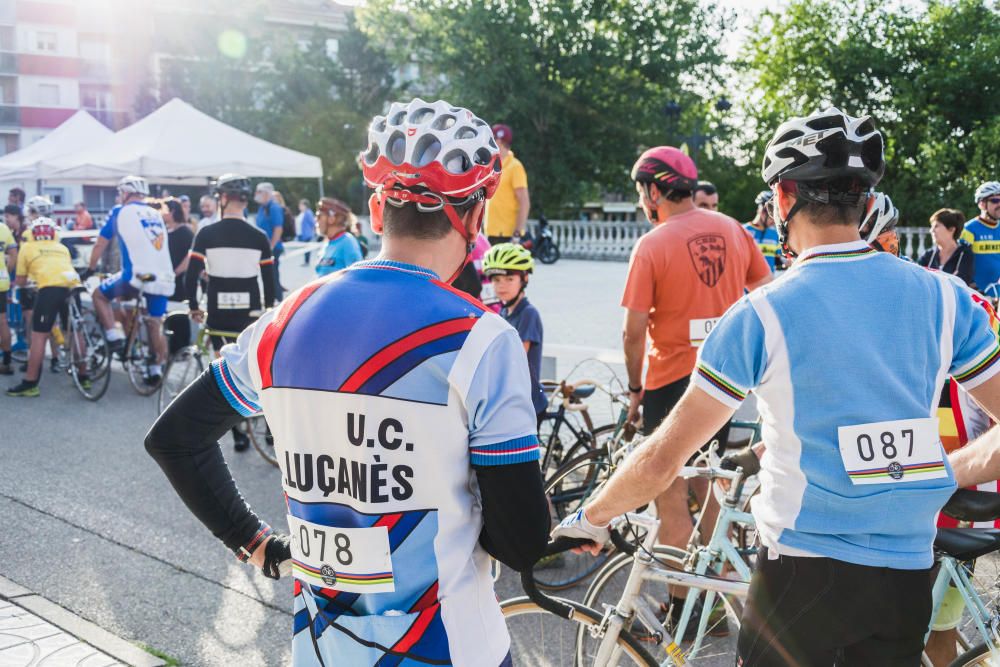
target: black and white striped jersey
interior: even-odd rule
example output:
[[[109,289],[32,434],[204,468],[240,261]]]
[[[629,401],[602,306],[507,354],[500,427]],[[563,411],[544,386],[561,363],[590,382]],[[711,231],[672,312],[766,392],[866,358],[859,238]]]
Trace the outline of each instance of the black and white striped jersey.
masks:
[[[190,309],[198,309],[198,290],[199,278],[203,269],[208,273],[207,306],[207,326],[227,330],[242,330],[249,322],[251,311],[261,311],[262,305],[258,276],[261,278],[264,288],[263,306],[270,307],[274,300],[273,257],[268,239],[260,230],[243,219],[227,218],[199,230],[194,240],[186,276],[186,287]]]

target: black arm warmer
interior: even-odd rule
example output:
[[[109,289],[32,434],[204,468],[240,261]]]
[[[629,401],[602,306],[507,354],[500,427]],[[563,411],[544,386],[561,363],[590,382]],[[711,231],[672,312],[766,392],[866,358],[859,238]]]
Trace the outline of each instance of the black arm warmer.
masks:
[[[274,304],[275,298],[275,268],[273,263],[268,263],[260,266],[260,270],[263,287],[264,307],[269,309]]]
[[[482,499],[484,526],[479,539],[481,546],[492,556],[504,564],[519,572],[529,569],[544,555],[550,529],[550,514],[548,502],[543,490],[543,481],[537,461],[509,465],[475,467]]]
[[[217,441],[224,433],[243,419],[228,403],[219,388],[209,368],[182,392],[159,417],[145,436],[145,449],[160,466],[177,493],[192,512],[218,538],[234,551],[250,542],[263,524],[240,495]]]
[[[198,287],[201,274],[205,267],[204,261],[201,258],[194,255],[189,255],[189,262],[185,276],[185,283],[186,295],[190,309],[195,311],[198,307]]]

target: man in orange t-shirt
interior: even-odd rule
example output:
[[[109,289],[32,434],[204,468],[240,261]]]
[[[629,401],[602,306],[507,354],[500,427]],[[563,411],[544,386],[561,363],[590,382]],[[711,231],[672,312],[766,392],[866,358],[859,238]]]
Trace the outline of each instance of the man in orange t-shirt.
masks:
[[[691,158],[676,148],[664,146],[645,151],[632,170],[641,204],[654,229],[639,239],[632,253],[622,303],[626,310],[623,336],[630,395],[630,420],[637,421],[641,403],[644,434],[652,433],[683,395],[696,362],[697,348],[723,313],[743,295],[745,289],[753,289],[772,280],[770,270],[755,242],[736,220],[717,212],[696,208],[691,195],[698,182],[697,170]],[[657,501],[661,543],[683,547],[689,539],[692,527],[688,510],[688,483],[679,479]],[[642,381],[643,359],[646,353],[647,335],[650,342],[645,382]],[[728,434],[728,425],[716,437],[724,448]]]

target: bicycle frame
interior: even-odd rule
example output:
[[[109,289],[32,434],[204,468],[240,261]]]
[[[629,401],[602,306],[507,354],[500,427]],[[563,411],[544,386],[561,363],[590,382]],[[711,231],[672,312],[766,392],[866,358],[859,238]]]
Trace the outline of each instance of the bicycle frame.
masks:
[[[995,662],[1000,662],[1000,617],[991,613],[977,593],[970,579],[970,569],[962,562],[949,555],[938,553],[939,569],[932,591],[932,624],[939,612],[949,587],[953,585],[960,593],[965,607],[970,613],[974,624],[981,637],[990,650],[991,659]],[[925,636],[925,645],[932,631],[931,626]]]

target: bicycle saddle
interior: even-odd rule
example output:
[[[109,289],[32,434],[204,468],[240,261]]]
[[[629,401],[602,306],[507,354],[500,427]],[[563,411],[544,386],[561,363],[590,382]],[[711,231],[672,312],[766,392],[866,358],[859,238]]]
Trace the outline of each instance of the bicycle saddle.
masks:
[[[156,276],[154,274],[144,273],[136,276],[141,282],[145,283],[152,282],[156,280]]]
[[[596,385],[581,385],[573,388],[571,395],[572,398],[579,399],[584,399],[593,395],[596,390]]]
[[[963,489],[957,489],[942,509],[945,514],[961,521],[973,522],[978,521],[989,521],[1000,519],[1000,493]]]
[[[966,528],[962,529],[946,528],[939,528],[934,544],[935,549],[962,561],[971,560],[990,553],[1000,550],[1000,529],[990,528]]]

